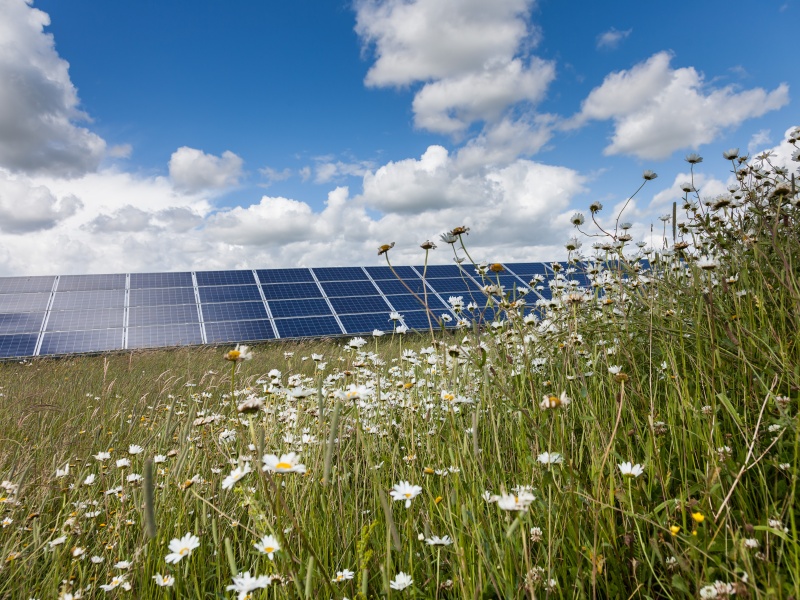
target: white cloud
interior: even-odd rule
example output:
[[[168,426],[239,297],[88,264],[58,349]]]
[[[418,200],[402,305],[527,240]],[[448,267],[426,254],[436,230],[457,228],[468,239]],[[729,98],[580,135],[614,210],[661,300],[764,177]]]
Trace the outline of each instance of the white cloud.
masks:
[[[768,146],[771,141],[770,130],[766,129],[762,129],[752,135],[748,143],[747,150],[749,154],[754,154]]]
[[[582,105],[582,111],[567,124],[575,128],[591,120],[613,120],[614,132],[610,143],[604,150],[605,155],[628,154],[645,159],[663,159],[680,149],[695,149],[714,140],[726,128],[736,127],[744,121],[783,107],[788,103],[788,86],[783,83],[770,93],[761,88],[739,91],[734,87],[712,88],[705,83],[703,76],[691,67],[672,69],[670,65],[672,55],[663,51],[629,69],[609,74],[600,86],[592,90]]]
[[[59,57],[55,49],[52,35],[44,32],[44,28],[50,23],[48,15],[32,7],[24,0],[0,0],[0,166],[16,172],[74,177],[95,170],[104,156],[106,146],[103,139],[75,122],[88,121],[88,116],[79,109],[79,99],[68,73],[69,64]]]
[[[346,177],[362,177],[374,167],[373,163],[369,161],[353,161],[349,162],[335,161],[328,158],[320,158],[315,166],[315,172],[314,181],[318,184],[323,184],[341,180]]]
[[[58,198],[45,186],[35,184],[23,176],[15,177],[0,169],[0,231],[13,234],[23,234],[52,229],[62,221],[70,217],[82,208],[82,203],[74,196],[69,194]]]
[[[612,27],[612,28],[599,35],[597,41],[597,49],[612,49],[617,47],[621,41],[627,38],[631,34],[632,29],[622,31]]]
[[[282,181],[289,179],[292,175],[291,169],[287,168],[280,170],[275,169],[268,166],[259,169],[259,173],[263,175],[267,180],[267,186],[275,182]]]
[[[122,144],[111,146],[108,150],[108,156],[115,158],[130,158],[132,151],[132,146],[129,144]]]
[[[219,190],[237,185],[242,173],[243,160],[231,151],[225,151],[220,157],[205,153],[200,150],[184,146],[179,148],[172,154],[169,163],[169,173],[176,187],[181,190],[191,192]]]
[[[535,104],[542,99],[548,86],[556,76],[554,63],[534,58],[526,68],[519,58],[506,63],[485,68],[481,70],[443,79],[426,85],[416,94],[413,103],[416,127],[447,134],[458,133],[466,129],[470,123],[477,121],[495,121],[501,117],[508,106],[523,101]]]

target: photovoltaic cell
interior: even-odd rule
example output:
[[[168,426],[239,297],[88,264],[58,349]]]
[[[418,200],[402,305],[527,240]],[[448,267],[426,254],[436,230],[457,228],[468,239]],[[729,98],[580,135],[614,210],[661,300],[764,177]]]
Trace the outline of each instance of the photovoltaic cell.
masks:
[[[329,300],[337,314],[345,314],[379,312],[387,313],[391,310],[381,296],[359,296],[357,297],[334,297]]]
[[[460,277],[462,272],[458,265],[454,264],[448,265],[428,265],[426,274],[426,278],[456,277]],[[472,265],[466,265],[462,267],[469,273],[471,273]],[[417,269],[420,274],[423,272],[424,266],[418,266]]]
[[[51,311],[47,322],[46,331],[68,331],[97,329],[120,328],[124,326],[124,309],[99,309],[93,310]]]
[[[361,296],[374,295],[378,293],[374,285],[368,281],[328,281],[320,283],[329,297],[340,296]]]
[[[129,293],[129,306],[148,306],[167,305],[196,304],[194,289],[184,287],[182,288],[173,288],[131,289]]]
[[[261,298],[257,285],[228,285],[226,286],[218,286],[200,287],[199,292],[200,298],[202,303],[224,302],[238,301],[260,300]]]
[[[264,319],[268,317],[263,302],[258,302],[242,302],[203,304],[202,309],[204,322]]]
[[[394,323],[388,319],[388,313],[382,313],[341,315],[340,319],[348,334],[368,334],[377,329],[386,332],[392,331],[394,327]]]
[[[324,268],[313,268],[314,274],[320,282],[327,281],[342,281],[365,280],[369,279],[360,267],[326,267]]]
[[[51,291],[55,280],[55,276],[37,276],[35,277],[4,277],[0,278],[0,294],[15,293],[15,294],[22,293],[49,292]]]
[[[274,300],[298,298],[322,298],[322,293],[316,283],[297,283],[293,284],[284,284],[262,285],[266,300]]]
[[[107,290],[124,290],[126,286],[126,276],[123,274],[110,274],[108,275],[70,275],[60,276],[58,286],[58,291],[84,291]]]
[[[471,292],[476,293],[480,293],[480,287],[470,280],[465,280],[459,277],[455,278],[439,279],[427,280],[438,293],[456,295]]]
[[[429,326],[428,315],[427,311],[421,310],[417,311],[409,311],[402,313],[404,322],[409,328],[417,330],[428,330]],[[438,329],[437,319],[439,319],[444,311],[434,311],[430,318],[431,318],[433,328]],[[447,327],[451,327],[455,326],[455,318],[448,324],[446,324]]]
[[[509,263],[505,265],[514,273],[523,277],[523,279],[528,278],[535,274],[541,274],[543,275],[550,270],[545,268],[545,263]]]
[[[231,343],[244,341],[273,339],[275,336],[272,328],[268,320],[255,320],[251,321],[214,322],[205,324],[207,343],[231,342]]]
[[[254,284],[255,282],[252,271],[243,270],[237,271],[199,271],[195,273],[198,286],[216,286],[231,285]]]
[[[327,316],[332,314],[330,308],[324,299],[305,299],[301,300],[269,301],[270,310],[274,318],[308,316]]]
[[[418,278],[412,267],[408,266],[402,266],[394,267],[395,274],[388,266],[371,266],[366,268],[367,271],[372,278],[376,280],[386,279],[389,280],[395,280],[399,277],[404,279],[409,278]]]
[[[422,294],[423,290],[423,286],[422,281],[418,278],[413,279],[407,279],[402,282],[395,280],[382,280],[376,281],[376,283],[382,292],[387,295],[394,294],[409,294],[409,290],[414,293],[418,294]]]
[[[419,310],[424,309],[422,302],[410,294],[404,294],[402,295],[391,295],[386,297],[396,311]],[[434,310],[441,310],[447,307],[431,292],[427,297],[428,307]],[[426,299],[420,294],[420,298],[423,302]]]
[[[124,308],[125,294],[125,289],[118,290],[78,291],[65,292],[61,291],[56,292],[51,310],[70,310],[85,309]]]
[[[135,306],[129,308],[129,312],[128,323],[129,327],[195,323],[199,323],[199,318],[196,304],[184,304],[182,305],[144,306]]]
[[[178,272],[174,273],[135,273],[130,275],[130,289],[161,288],[188,287],[193,287],[192,277],[190,272]]]
[[[25,293],[23,294],[0,294],[0,313],[13,313],[36,312],[41,312],[46,310],[50,297],[50,293]]]
[[[18,334],[14,335],[0,335],[0,357],[8,358],[11,357],[23,357],[33,355],[37,343],[38,335],[34,334]]]
[[[173,325],[166,325],[142,327],[129,327],[127,348],[151,348],[186,345],[195,345],[202,344],[202,338],[199,324],[177,324]]]
[[[123,335],[122,328],[99,330],[59,332],[45,333],[43,337],[40,355],[62,354],[96,352],[122,349]]]
[[[6,313],[0,315],[0,334],[33,333],[38,333],[43,322],[45,313]]]
[[[296,269],[267,269],[257,270],[257,274],[261,283],[264,284],[289,283],[306,282],[315,282],[309,269],[301,268]]]
[[[334,335],[341,335],[342,331],[335,319],[332,317],[314,317],[296,318],[276,319],[275,324],[281,337],[288,338]]]

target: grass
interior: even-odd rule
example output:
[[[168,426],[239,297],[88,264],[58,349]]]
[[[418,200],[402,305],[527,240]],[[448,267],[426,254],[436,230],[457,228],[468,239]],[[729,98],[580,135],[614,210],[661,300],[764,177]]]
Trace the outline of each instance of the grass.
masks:
[[[755,163],[730,161],[739,188],[727,198],[685,197],[686,218],[659,252],[630,245],[624,228],[607,227],[595,206],[590,212],[603,260],[579,260],[572,240],[571,267],[549,275],[554,300],[537,303],[538,318],[524,318],[516,291],[489,291],[480,303],[504,309],[505,322],[427,335],[388,335],[359,344],[348,339],[255,346],[252,360],[225,361],[226,346],[0,363],[0,477],[3,481],[0,539],[0,596],[11,598],[135,597],[248,598],[628,598],[800,598],[800,551],[797,508],[800,293],[797,195],[767,157]],[[455,254],[468,257],[463,231],[451,237]],[[568,282],[581,273],[591,278],[585,290]],[[300,463],[295,472],[262,471],[262,465],[278,463],[278,471]],[[491,282],[492,268],[477,266]]]

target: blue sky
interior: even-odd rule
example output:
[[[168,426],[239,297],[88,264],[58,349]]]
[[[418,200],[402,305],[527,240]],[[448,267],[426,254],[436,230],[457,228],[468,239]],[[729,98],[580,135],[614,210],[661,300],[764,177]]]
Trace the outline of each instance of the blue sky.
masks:
[[[678,185],[689,176],[684,155],[695,150],[705,157],[695,178],[702,196],[724,193],[729,173],[720,153],[731,146],[753,153],[778,147],[788,129],[800,124],[794,98],[799,84],[791,46],[800,17],[797,1],[669,3],[565,3],[552,0],[389,0],[193,3],[0,0],[0,275],[377,264],[376,246],[394,240],[396,263],[420,263],[419,243],[457,225],[468,224],[473,255],[478,260],[542,260],[562,258],[571,214],[600,199],[608,220],[638,186],[644,168],[660,173],[624,212],[640,239],[651,243],[650,227],[678,196]],[[433,253],[434,263],[451,260],[448,247]]]

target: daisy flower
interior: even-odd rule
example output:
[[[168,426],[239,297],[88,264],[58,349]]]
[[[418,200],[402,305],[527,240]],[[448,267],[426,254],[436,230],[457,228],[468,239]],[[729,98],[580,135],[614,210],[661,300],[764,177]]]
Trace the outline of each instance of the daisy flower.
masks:
[[[545,452],[537,456],[537,461],[543,464],[559,464],[563,462],[563,456],[559,453],[555,453]]]
[[[426,538],[425,541],[428,545],[435,546],[444,546],[451,545],[454,541],[447,535],[440,537],[435,535],[428,538]]]
[[[231,472],[222,482],[222,489],[230,489],[239,481],[252,470],[249,463],[245,462],[243,467],[238,466],[234,469]]]
[[[266,554],[271,561],[274,557],[274,553],[281,549],[278,540],[272,535],[265,535],[259,541],[254,543],[254,547],[260,552]]]
[[[390,588],[399,591],[405,589],[413,584],[413,580],[411,576],[401,571],[396,576],[390,583]]]
[[[422,489],[420,486],[410,484],[408,481],[401,481],[397,484],[396,484],[390,492],[390,495],[394,501],[400,501],[405,500],[405,507],[409,509],[412,499],[421,493]]]
[[[199,538],[191,533],[188,533],[181,538],[174,538],[169,544],[169,550],[172,552],[165,557],[165,561],[168,563],[177,563],[185,556],[189,555],[200,545]]]
[[[226,587],[226,590],[232,590],[238,593],[238,600],[244,600],[250,597],[250,592],[259,589],[263,589],[270,585],[272,581],[272,577],[265,575],[254,577],[248,571],[233,577],[233,584]]]
[[[157,574],[152,577],[157,585],[161,587],[172,587],[175,582],[175,578],[169,574],[163,576],[159,573],[155,573]]]
[[[642,465],[640,464],[633,465],[631,462],[625,462],[618,465],[618,467],[622,475],[626,477],[637,477],[643,474],[644,470]]]
[[[349,580],[353,579],[354,575],[353,571],[346,569],[342,571],[337,571],[336,576],[332,581],[334,583],[338,583]]]
[[[497,499],[497,504],[501,509],[509,511],[523,511],[527,509],[531,503],[535,500],[535,496],[529,492],[523,491],[519,495],[503,494]]]
[[[262,463],[263,463],[262,470],[274,473],[306,473],[306,466],[298,462],[299,456],[296,452],[291,452],[287,454],[283,454],[279,457],[273,454],[267,454],[263,456]]]

